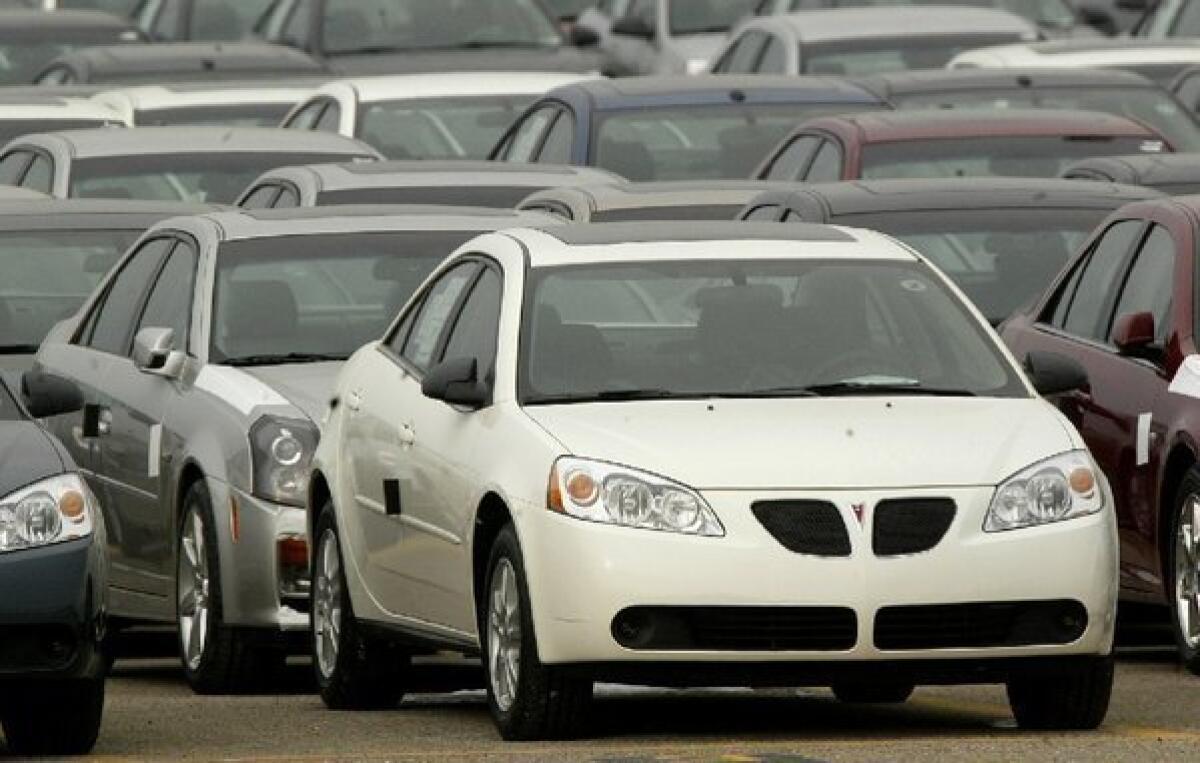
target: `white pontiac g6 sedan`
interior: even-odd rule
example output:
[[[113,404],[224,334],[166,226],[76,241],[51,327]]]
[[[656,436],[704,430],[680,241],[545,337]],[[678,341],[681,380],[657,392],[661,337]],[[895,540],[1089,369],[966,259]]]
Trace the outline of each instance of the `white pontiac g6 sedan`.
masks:
[[[410,653],[434,647],[482,654],[492,715],[507,740],[581,734],[595,682],[695,686],[829,685],[844,702],[900,702],[925,683],[1006,683],[1016,720],[1025,728],[1092,728],[1103,720],[1111,692],[1118,541],[1110,489],[1074,428],[1043,398],[1087,383],[1079,367],[1056,355],[1035,356],[1026,375],[953,285],[918,254],[883,235],[843,228],[690,222],[519,229],[481,236],[463,246],[428,279],[382,339],[356,352],[340,375],[315,459],[309,508],[313,543],[313,630],[317,678],[330,707],[387,707],[405,692]]]

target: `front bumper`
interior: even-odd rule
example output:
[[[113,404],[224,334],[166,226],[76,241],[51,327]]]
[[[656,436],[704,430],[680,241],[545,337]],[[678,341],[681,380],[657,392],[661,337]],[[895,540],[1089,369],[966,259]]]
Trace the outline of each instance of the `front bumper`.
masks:
[[[103,549],[93,542],[94,536],[43,547],[0,554],[0,680],[97,678],[104,674],[104,663],[100,651],[104,630],[104,606],[105,582]]]
[[[519,524],[541,660],[550,664],[574,663],[645,668],[706,663],[742,664],[800,662],[836,664],[961,661],[964,669],[970,661],[1109,654],[1112,648],[1117,588],[1117,541],[1112,506],[1097,515],[1041,527],[1000,533],[982,532],[984,517],[994,492],[992,488],[904,491],[902,498],[952,498],[958,507],[947,534],[932,550],[908,556],[878,557],[871,548],[872,506],[898,494],[873,492],[771,495],[726,491],[704,493],[726,530],[725,538],[702,538],[588,523],[532,506],[521,507]],[[626,648],[614,636],[614,618],[632,607],[816,607],[853,610],[850,641],[834,649]],[[951,604],[1074,601],[1086,612],[1086,626],[1067,642],[932,648],[882,648],[876,633],[876,617],[883,607]],[[825,499],[836,504],[851,538],[851,551],[848,557],[821,557],[792,553],[769,534],[749,510],[754,500]],[[867,506],[861,525],[850,508],[853,502]]]
[[[304,631],[308,629],[307,596],[285,596],[279,543],[282,538],[301,539],[306,538],[306,513],[304,509],[272,503],[252,496],[227,484],[209,479],[209,487],[218,539],[223,613],[224,622],[229,625],[280,631]]]

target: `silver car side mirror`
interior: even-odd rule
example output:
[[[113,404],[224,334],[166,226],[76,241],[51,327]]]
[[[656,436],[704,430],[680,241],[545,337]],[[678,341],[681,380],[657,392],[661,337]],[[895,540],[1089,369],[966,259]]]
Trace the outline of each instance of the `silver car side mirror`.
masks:
[[[140,330],[135,336],[132,359],[136,368],[144,373],[169,378],[177,378],[182,371],[186,354],[175,349],[175,339],[173,329],[157,327],[148,327]]]

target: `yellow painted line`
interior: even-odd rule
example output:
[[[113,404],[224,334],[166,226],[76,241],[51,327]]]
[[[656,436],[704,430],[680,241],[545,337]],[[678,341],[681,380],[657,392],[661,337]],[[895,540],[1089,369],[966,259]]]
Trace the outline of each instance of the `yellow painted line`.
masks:
[[[1133,725],[1113,725],[1101,727],[1100,731],[1112,733],[1122,737],[1147,740],[1162,741],[1191,741],[1200,742],[1200,731],[1139,726]]]

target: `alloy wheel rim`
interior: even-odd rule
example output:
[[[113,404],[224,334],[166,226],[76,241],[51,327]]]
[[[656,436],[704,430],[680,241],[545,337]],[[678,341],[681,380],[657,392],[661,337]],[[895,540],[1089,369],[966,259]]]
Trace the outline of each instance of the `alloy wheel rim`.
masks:
[[[502,711],[508,711],[515,702],[520,674],[521,650],[522,641],[520,597],[515,570],[509,558],[502,558],[493,573],[487,613],[489,676],[490,685],[497,705]]]
[[[1184,501],[1177,526],[1175,556],[1176,601],[1181,635],[1189,649],[1200,647],[1200,533],[1200,495],[1192,494]]]
[[[333,675],[337,663],[342,614],[341,605],[341,589],[340,556],[336,535],[327,529],[320,540],[314,585],[314,600],[313,617],[315,640],[314,648],[321,676],[327,679]]]
[[[210,578],[204,538],[204,521],[195,509],[189,511],[185,519],[177,579],[179,629],[183,654],[188,668],[193,671],[199,669],[208,640],[210,621]]]

